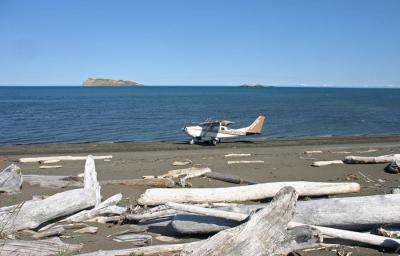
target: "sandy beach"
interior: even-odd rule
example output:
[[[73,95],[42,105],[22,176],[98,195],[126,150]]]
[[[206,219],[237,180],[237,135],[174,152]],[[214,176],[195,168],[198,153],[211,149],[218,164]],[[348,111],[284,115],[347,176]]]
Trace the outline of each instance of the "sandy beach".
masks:
[[[181,167],[172,165],[172,161],[192,160],[191,166],[205,166],[210,168],[214,171],[236,175],[248,180],[259,182],[290,181],[322,181],[343,182],[351,180],[360,183],[362,188],[360,193],[341,195],[342,196],[354,196],[390,193],[393,188],[400,187],[400,175],[383,172],[386,164],[350,165],[334,165],[322,167],[311,167],[312,161],[343,159],[347,155],[375,156],[400,153],[400,136],[377,137],[322,138],[291,140],[272,140],[249,142],[241,142],[221,143],[216,146],[200,145],[190,145],[182,143],[144,143],[53,145],[28,145],[6,146],[0,147],[0,166],[1,170],[23,157],[62,155],[113,155],[111,161],[96,160],[96,168],[99,180],[125,179],[140,178],[145,175],[160,175],[170,170]],[[123,226],[108,224],[94,224],[100,228],[96,235],[86,234],[63,240],[70,243],[85,243],[82,253],[102,249],[130,248],[132,244],[114,242],[108,235],[127,228]],[[84,161],[61,161],[62,168],[54,169],[39,169],[39,163],[17,163],[24,174],[63,175],[73,176],[83,172],[84,166]],[[13,194],[0,194],[0,207],[19,203],[23,201],[32,199],[32,195],[49,195],[72,188],[54,189],[42,188],[24,183],[21,193]],[[134,204],[139,195],[144,192],[145,188],[140,189],[119,185],[103,185],[101,192],[104,199],[119,192],[123,193],[124,199],[122,205],[129,205]],[[194,187],[216,187],[235,186],[228,183],[202,178],[195,178],[191,181]],[[356,248],[346,248],[355,255],[386,255],[374,249]],[[262,163],[234,164],[227,164],[227,160],[252,160],[265,161]],[[252,154],[249,156],[226,158],[225,155],[231,153]],[[149,234],[156,236],[158,232],[164,234],[165,230],[150,230]],[[321,251],[304,253],[300,255],[320,255]],[[304,151],[322,151],[322,153],[305,154]],[[182,238],[180,242],[190,241],[197,238],[186,239]],[[337,255],[332,252],[324,252],[324,255]],[[153,239],[153,244],[163,243]],[[169,230],[167,235],[175,235]]]

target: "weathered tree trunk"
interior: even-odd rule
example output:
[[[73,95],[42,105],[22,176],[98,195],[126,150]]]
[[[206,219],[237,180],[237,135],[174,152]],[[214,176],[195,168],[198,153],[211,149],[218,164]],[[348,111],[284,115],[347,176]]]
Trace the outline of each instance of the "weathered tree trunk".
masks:
[[[83,209],[95,206],[99,204],[101,200],[100,189],[100,185],[98,184],[94,161],[92,157],[88,155],[85,167],[84,178],[84,189],[79,189],[71,190],[55,194],[45,199],[37,201],[27,201],[18,205],[11,206],[0,208],[0,226],[3,233],[12,233],[19,230],[36,228],[41,224],[59,217],[69,215]]]
[[[83,246],[82,244],[67,244],[63,242],[58,238],[49,238],[51,239],[33,241],[17,240],[0,240],[0,256],[7,256],[12,255],[25,256],[32,255],[39,256],[56,255],[60,253],[68,254],[79,251]]]
[[[81,160],[86,160],[87,158],[87,156],[51,156],[49,157],[42,157],[24,158],[20,158],[19,161],[20,162],[24,163],[41,162],[47,163],[52,162],[54,163],[55,160],[62,161]],[[112,158],[112,155],[107,155],[105,156],[93,156],[91,157],[95,160],[110,159]]]
[[[199,244],[190,248],[184,249],[183,255],[199,256],[206,255],[266,255],[270,256],[277,255],[284,255],[298,249],[307,248],[313,246],[317,243],[322,242],[322,238],[320,233],[314,229],[306,227],[302,227],[294,230],[287,230],[287,226],[294,214],[295,206],[297,198],[297,193],[293,188],[285,187],[278,192],[270,205],[250,217],[249,221],[237,227],[222,231]]]
[[[6,168],[1,172],[0,173],[0,192],[15,192],[20,191],[23,180],[21,175],[21,171],[19,167],[14,164],[12,164]]]
[[[166,178],[147,178],[145,179],[134,179],[114,180],[100,181],[100,184],[103,185],[116,184],[135,187],[152,187],[167,188],[171,188],[175,187],[175,183],[172,179]]]
[[[317,229],[324,235],[329,237],[334,238],[342,239],[375,246],[379,246],[384,248],[395,249],[400,249],[400,240],[398,239],[389,238],[381,236],[351,231],[337,229],[325,227],[308,225]],[[304,226],[304,224],[292,222],[288,224],[289,228]]]
[[[216,172],[212,171],[205,174],[206,177],[211,179],[223,181],[235,184],[248,184],[250,185],[257,184],[257,182],[251,181],[246,180],[241,178],[241,177],[223,173]]]
[[[330,165],[337,164],[344,164],[343,160],[331,160],[329,161],[317,161],[312,163],[312,166],[317,167]]]
[[[309,201],[298,201],[296,211],[293,221],[314,225],[337,227],[355,230],[362,230],[370,227],[374,225],[389,223],[400,223],[400,194],[390,194],[386,195],[378,195],[358,197],[338,198],[321,199]],[[224,219],[193,214],[186,214],[180,213],[175,216],[171,224],[177,232],[183,234],[205,234],[217,232],[224,229],[238,225],[238,222]],[[268,204],[260,204],[256,205],[245,205],[224,207],[219,209],[246,214],[253,212],[266,206]]]
[[[375,157],[354,156],[347,156],[343,161],[347,164],[369,164],[384,163],[388,163],[396,160],[400,160],[400,154],[394,154],[392,155],[386,155]]]
[[[151,189],[147,189],[144,194],[142,194],[138,200],[139,204],[146,205],[155,205],[164,204],[168,202],[208,203],[217,202],[235,202],[257,200],[272,197],[282,188],[286,186],[293,186],[299,194],[303,196],[313,196],[358,192],[361,186],[357,183],[334,183],[312,182],[299,182],[283,182],[267,183],[245,186],[221,188],[181,188],[163,189],[159,188]]]
[[[120,193],[111,197],[100,203],[92,209],[91,210],[87,210],[81,211],[71,216],[64,220],[64,221],[75,222],[82,222],[95,217],[102,215],[102,213],[106,212],[108,208],[116,205],[116,204],[122,200],[122,194]],[[118,214],[122,214],[126,209],[127,208],[123,208],[122,213],[118,211]]]

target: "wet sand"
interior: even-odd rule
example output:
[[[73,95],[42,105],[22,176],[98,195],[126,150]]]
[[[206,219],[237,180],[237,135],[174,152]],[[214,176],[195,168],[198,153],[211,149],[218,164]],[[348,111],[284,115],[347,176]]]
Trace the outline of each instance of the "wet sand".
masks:
[[[342,159],[348,155],[375,156],[389,154],[400,153],[400,136],[377,137],[326,138],[314,139],[288,140],[273,140],[250,142],[241,142],[221,143],[216,146],[204,145],[190,145],[182,143],[136,143],[102,144],[58,145],[32,145],[4,146],[0,147],[0,169],[4,168],[21,157],[46,156],[67,154],[72,155],[114,155],[111,161],[96,160],[96,168],[99,180],[140,178],[144,175],[159,175],[171,170],[185,167],[172,166],[172,161],[190,159],[195,166],[206,166],[217,172],[227,173],[240,176],[245,179],[260,182],[289,181],[348,181],[350,176],[362,185],[362,192],[340,196],[353,196],[390,193],[393,188],[400,186],[400,174],[390,174],[383,171],[385,164],[353,165],[335,165],[323,167],[310,167],[312,161]],[[95,224],[100,228],[97,235],[83,235],[63,240],[70,243],[84,243],[83,252],[105,249],[130,248],[132,244],[115,242],[106,235],[128,228],[125,226],[120,226],[109,224]],[[39,163],[16,163],[21,167],[23,174],[66,175],[76,175],[83,172],[84,166],[84,161],[61,161],[62,169],[39,169]],[[10,195],[0,194],[0,206],[7,206],[31,199],[33,195],[49,195],[72,188],[58,189],[46,189],[24,184],[21,193]],[[106,198],[120,192],[124,195],[123,205],[135,204],[135,200],[146,190],[119,185],[103,185],[102,190],[102,197]],[[216,187],[235,186],[228,183],[202,178],[196,178],[192,180],[193,187]],[[352,251],[354,255],[383,255],[385,254],[373,249],[353,248],[345,248]],[[241,164],[227,165],[227,160],[263,160],[265,163]],[[243,157],[225,158],[224,155],[230,153],[248,153],[252,156]],[[306,154],[302,152],[311,150],[322,150],[323,154]],[[303,255],[321,255],[321,251],[300,254]],[[337,255],[332,252],[324,252],[323,255]],[[163,243],[153,239],[153,244]],[[181,242],[193,240],[184,238]],[[346,151],[351,153],[340,153]],[[150,232],[153,236],[157,234]]]

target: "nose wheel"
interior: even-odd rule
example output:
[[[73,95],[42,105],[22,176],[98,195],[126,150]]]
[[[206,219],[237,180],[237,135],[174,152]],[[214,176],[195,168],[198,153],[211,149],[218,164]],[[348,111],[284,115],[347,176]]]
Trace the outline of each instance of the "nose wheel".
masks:
[[[215,147],[217,145],[218,141],[219,140],[212,140],[212,143]]]
[[[193,145],[195,143],[194,139],[191,139],[189,142],[190,145]]]

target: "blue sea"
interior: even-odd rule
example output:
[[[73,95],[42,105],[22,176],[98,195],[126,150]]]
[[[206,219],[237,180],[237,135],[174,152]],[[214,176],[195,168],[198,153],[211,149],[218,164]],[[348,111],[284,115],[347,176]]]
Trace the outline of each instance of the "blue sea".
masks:
[[[58,87],[6,87],[0,87],[0,144],[94,143],[143,142],[161,141],[182,142],[189,140],[180,129],[186,125],[210,119],[227,119],[235,122],[232,127],[248,126],[259,115],[266,115],[266,121],[262,135],[252,138],[259,140],[265,140],[271,138],[291,138],[374,135],[400,135],[400,89],[313,88],[288,88],[284,87],[264,88],[212,87],[203,86],[197,87],[166,86],[130,87],[96,87],[92,88],[72,86]]]

